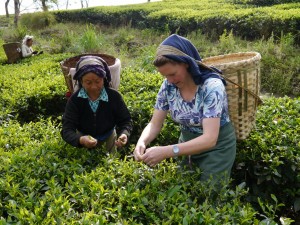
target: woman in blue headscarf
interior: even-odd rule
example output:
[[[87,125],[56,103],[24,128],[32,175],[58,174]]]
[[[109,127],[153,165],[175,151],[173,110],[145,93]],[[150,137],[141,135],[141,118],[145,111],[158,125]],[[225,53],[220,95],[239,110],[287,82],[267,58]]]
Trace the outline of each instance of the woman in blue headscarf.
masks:
[[[114,151],[116,147],[123,147],[127,142],[132,130],[132,123],[129,111],[119,92],[111,88],[110,84],[111,80],[111,76],[109,68],[105,61],[101,58],[97,56],[92,56],[88,55],[80,58],[76,65],[76,72],[73,79],[75,79],[79,84],[79,90],[73,93],[67,103],[65,111],[62,120],[62,128],[61,135],[64,140],[71,145],[78,147],[94,148],[105,144],[106,150],[110,152]]]
[[[202,171],[201,180],[207,180],[211,178],[217,180],[229,177],[234,161],[236,153],[236,139],[235,132],[229,117],[227,96],[225,88],[226,82],[220,75],[221,72],[212,67],[208,67],[203,64],[195,46],[187,39],[175,34],[173,34],[163,41],[158,48],[154,64],[158,70],[165,78],[158,93],[154,111],[151,121],[145,128],[140,137],[136,145],[134,152],[135,159],[138,161],[143,161],[150,166],[154,166],[163,160],[170,157],[184,156],[183,164],[189,165],[191,167],[199,167]],[[179,124],[181,132],[178,144],[163,146],[158,146],[147,148],[151,141],[155,139],[160,132],[169,111],[173,120]]]

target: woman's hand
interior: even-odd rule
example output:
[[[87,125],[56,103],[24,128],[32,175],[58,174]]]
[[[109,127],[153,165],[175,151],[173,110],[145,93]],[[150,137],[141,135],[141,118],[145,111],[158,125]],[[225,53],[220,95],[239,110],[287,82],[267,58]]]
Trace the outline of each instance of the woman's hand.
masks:
[[[88,148],[92,148],[96,147],[98,141],[96,141],[98,140],[94,138],[89,135],[85,135],[87,136],[81,136],[79,140],[80,144],[85,147]]]
[[[145,143],[141,142],[138,142],[136,146],[133,155],[134,153],[134,157],[136,161],[142,161],[142,157],[146,149],[146,147]]]
[[[146,153],[145,154],[141,156],[141,158],[148,166],[153,167],[159,163],[163,160],[171,156],[169,153],[173,150],[167,146],[156,146],[154,147],[153,147],[146,149]]]
[[[126,145],[128,140],[128,138],[126,134],[121,134],[117,140],[115,141],[115,145],[118,147],[122,147]]]

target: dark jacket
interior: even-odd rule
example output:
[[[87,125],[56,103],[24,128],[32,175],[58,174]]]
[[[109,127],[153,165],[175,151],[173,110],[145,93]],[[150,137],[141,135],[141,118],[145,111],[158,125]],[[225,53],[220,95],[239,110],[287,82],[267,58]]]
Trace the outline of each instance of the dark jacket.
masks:
[[[119,92],[115,90],[110,88],[105,88],[108,96],[108,102],[102,101],[100,100],[98,108],[95,114],[90,107],[88,99],[77,97],[79,90],[73,94],[68,101],[66,105],[65,112],[62,119],[62,128],[61,135],[64,140],[71,145],[77,147],[81,147],[79,140],[82,135],[90,135],[93,137],[104,135],[115,127],[117,128],[118,134],[124,133],[129,137],[132,131],[132,123],[130,114]]]

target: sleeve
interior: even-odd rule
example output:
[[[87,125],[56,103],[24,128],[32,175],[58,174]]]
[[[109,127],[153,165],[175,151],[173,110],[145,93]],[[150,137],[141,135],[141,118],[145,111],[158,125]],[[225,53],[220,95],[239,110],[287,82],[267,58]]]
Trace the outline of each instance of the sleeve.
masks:
[[[66,105],[65,112],[62,118],[62,125],[61,136],[65,142],[66,142],[75,147],[81,147],[79,140],[81,136],[82,135],[77,132],[78,123],[79,119],[79,112],[78,108],[74,102],[71,97],[68,101]]]
[[[156,102],[154,108],[159,110],[168,111],[169,109],[169,105],[167,97],[168,91],[168,87],[167,80],[164,80],[157,95]]]
[[[221,80],[219,79],[207,79],[204,85],[204,97],[203,118],[219,118],[221,117],[224,106],[224,104],[223,104],[226,99],[226,92],[225,87]]]
[[[32,51],[29,47],[24,44],[22,46],[22,55],[24,58],[29,57],[32,55]]]
[[[120,93],[116,92],[116,100],[113,100],[115,104],[114,103],[115,107],[114,111],[116,119],[116,124],[117,128],[116,129],[118,134],[122,134],[122,133],[127,135],[127,137],[130,137],[133,128],[132,125],[132,121],[130,113]]]

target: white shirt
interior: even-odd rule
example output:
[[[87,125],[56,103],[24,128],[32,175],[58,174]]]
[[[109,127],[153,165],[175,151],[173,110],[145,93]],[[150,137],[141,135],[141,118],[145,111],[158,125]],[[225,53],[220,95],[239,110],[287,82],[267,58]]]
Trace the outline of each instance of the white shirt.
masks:
[[[32,56],[33,52],[33,49],[25,44],[22,44],[22,56],[24,57],[28,57]]]

